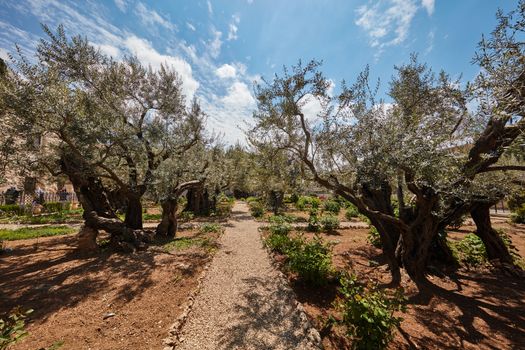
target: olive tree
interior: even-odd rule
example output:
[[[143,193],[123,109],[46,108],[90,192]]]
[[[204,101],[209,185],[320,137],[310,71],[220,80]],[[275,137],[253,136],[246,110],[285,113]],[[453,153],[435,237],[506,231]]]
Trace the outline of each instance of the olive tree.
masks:
[[[371,88],[366,69],[351,86],[343,82],[340,94],[334,98],[329,95],[330,83],[319,70],[320,62],[312,61],[306,65],[298,64],[272,80],[256,86],[258,108],[254,115],[256,123],[249,136],[291,152],[306,166],[313,180],[356,205],[359,211],[369,218],[380,234],[383,247],[395,284],[400,281],[399,266],[403,266],[413,280],[421,286],[426,283],[425,270],[429,255],[441,231],[460,216],[477,209],[482,202],[488,202],[501,195],[501,186],[491,181],[489,173],[502,170],[497,164],[505,150],[524,131],[525,123],[522,117],[524,111],[523,88],[525,82],[523,44],[514,40],[513,30],[522,32],[524,7],[520,6],[519,10],[506,17],[500,16],[500,24],[490,39],[481,42],[480,55],[476,60],[482,68],[479,79],[464,91],[443,72],[437,75],[413,57],[409,64],[396,68],[397,74],[392,80],[389,91],[393,104],[376,99],[376,89]],[[312,99],[318,101],[320,112],[315,116],[305,115],[305,107]],[[479,102],[478,112],[470,113],[465,106],[471,97]],[[399,216],[394,213],[394,200],[397,196]],[[504,251],[498,256],[506,260]]]
[[[163,65],[159,70],[145,67],[133,56],[116,61],[102,53],[80,35],[69,39],[61,26],[55,34],[45,27],[48,38],[40,41],[34,61],[21,56],[16,62],[12,72],[12,88],[3,91],[3,99],[21,126],[50,138],[47,147],[39,152],[41,164],[56,175],[65,174],[72,183],[84,210],[85,227],[92,233],[102,229],[112,234],[112,243],[128,248],[142,244],[148,237],[142,229],[142,217],[141,198],[154,181],[156,169],[172,156],[180,157],[198,141],[202,127],[202,114],[196,102],[188,109],[182,91],[182,82],[177,72]],[[124,222],[118,219],[116,211],[117,207],[123,207],[125,212]],[[93,243],[93,234],[90,234],[89,242]]]

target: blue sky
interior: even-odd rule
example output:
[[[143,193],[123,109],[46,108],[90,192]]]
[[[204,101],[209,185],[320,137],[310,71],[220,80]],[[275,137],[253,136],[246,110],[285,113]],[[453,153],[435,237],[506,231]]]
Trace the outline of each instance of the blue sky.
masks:
[[[295,64],[299,58],[306,62],[312,58],[323,60],[323,71],[334,83],[335,93],[342,78],[351,81],[369,63],[372,77],[382,79],[383,92],[393,72],[393,66],[407,61],[411,52],[418,52],[420,58],[436,70],[444,69],[454,77],[462,75],[464,80],[472,79],[479,69],[470,63],[482,33],[488,34],[495,27],[495,12],[499,7],[506,12],[516,7],[516,1],[476,0],[387,0],[376,1],[354,0],[232,0],[202,1],[178,0],[167,1],[125,0],[86,1],[52,0],[0,0],[0,56],[5,59],[16,43],[30,56],[42,34],[40,22],[53,28],[62,23],[70,35],[82,34],[106,53],[118,58],[131,53],[154,68],[163,63],[170,65],[180,73],[184,82],[184,91],[189,98],[197,96],[208,115],[209,129],[223,134],[225,141],[230,143],[244,139],[241,129],[250,120],[255,104],[252,88],[253,82],[263,77],[270,78],[285,65]]]

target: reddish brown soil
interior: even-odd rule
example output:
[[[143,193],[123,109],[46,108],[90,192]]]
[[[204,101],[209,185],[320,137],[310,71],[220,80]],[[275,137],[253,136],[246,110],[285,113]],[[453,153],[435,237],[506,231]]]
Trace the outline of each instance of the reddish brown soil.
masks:
[[[190,292],[196,287],[197,280],[206,262],[210,259],[211,250],[194,247],[168,253],[160,246],[151,246],[148,250],[132,254],[122,254],[106,252],[84,255],[74,250],[75,237],[71,235],[11,242],[7,245],[13,252],[0,256],[0,314],[19,304],[24,309],[34,308],[27,330],[31,334],[12,349],[37,349],[49,346],[59,340],[65,344],[59,349],[163,349],[162,339],[166,338],[170,326],[181,312]],[[185,231],[179,235],[188,237],[197,235],[196,231]],[[104,319],[111,312],[116,316]]]
[[[425,297],[418,294],[414,285],[403,275],[403,285],[409,299],[407,312],[401,315],[404,319],[394,341],[388,349],[525,349],[525,285],[522,278],[509,276],[487,268],[472,270],[461,268],[453,273],[429,276],[432,285],[432,297]],[[362,279],[370,279],[385,284],[390,281],[390,275],[380,250],[367,243],[368,229],[345,229],[333,234],[322,234],[323,239],[335,242],[333,262],[337,268],[355,272]],[[293,288],[309,316],[318,329],[323,330],[323,325],[329,314],[338,315],[333,306],[337,296],[335,283],[317,290],[298,282],[294,276],[289,275]],[[505,230],[510,236],[514,245],[521,255],[525,258],[525,225],[509,225],[502,219],[494,218],[494,226]],[[343,329],[335,327],[329,335],[323,338],[325,349],[349,349],[350,345],[343,335]],[[458,239],[476,228],[469,223],[450,235],[452,239]],[[283,257],[275,256],[282,261]]]

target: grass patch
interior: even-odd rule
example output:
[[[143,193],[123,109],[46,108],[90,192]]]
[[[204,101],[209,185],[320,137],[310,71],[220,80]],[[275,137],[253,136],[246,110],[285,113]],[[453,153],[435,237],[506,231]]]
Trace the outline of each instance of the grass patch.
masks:
[[[160,221],[162,218],[162,214],[155,214],[143,213],[143,220],[146,221]]]
[[[182,237],[180,238],[176,238],[164,244],[163,247],[168,253],[175,250],[181,251],[179,250],[184,250],[188,249],[192,247],[199,247],[212,250],[215,246],[215,245],[212,239],[205,237],[196,237],[194,238]]]
[[[69,234],[73,233],[77,231],[77,229],[67,226],[51,226],[49,227],[41,227],[31,228],[29,227],[12,230],[8,229],[0,229],[0,240],[5,240],[9,241],[18,240],[29,239],[33,238],[55,236]]]

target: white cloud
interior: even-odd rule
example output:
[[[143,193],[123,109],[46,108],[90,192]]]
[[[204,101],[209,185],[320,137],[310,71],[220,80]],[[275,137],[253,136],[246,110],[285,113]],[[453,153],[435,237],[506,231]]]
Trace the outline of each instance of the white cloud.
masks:
[[[429,53],[433,50],[434,46],[435,30],[433,30],[428,33],[428,45],[425,51],[425,55],[429,54]]]
[[[236,40],[238,38],[237,33],[238,29],[238,25],[240,21],[240,16],[238,15],[233,15],[232,17],[232,21],[229,25],[229,30],[227,39],[228,41],[232,40]]]
[[[421,0],[421,3],[422,5],[426,10],[429,16],[433,16],[432,15],[434,11],[435,4],[435,0]]]
[[[213,8],[211,3],[209,0],[207,2],[208,12],[211,16],[213,13]]]
[[[208,44],[209,48],[209,53],[211,57],[216,58],[219,56],[222,44],[222,39],[221,41],[222,34],[223,33],[214,29],[212,30],[213,38]]]
[[[236,75],[236,71],[235,67],[229,64],[224,64],[216,70],[216,75],[221,78],[234,78]]]
[[[183,82],[183,91],[186,96],[188,101],[190,102],[199,86],[199,83],[193,78],[191,66],[183,59],[179,57],[161,54],[152,47],[151,43],[146,40],[133,35],[126,39],[124,43],[127,49],[132,53],[144,64],[151,65],[152,68],[159,69],[162,63],[169,67],[170,67],[179,73]]]
[[[118,58],[121,56],[120,53],[120,49],[112,45],[106,44],[92,44],[96,47],[103,53],[114,58]]]
[[[228,88],[227,95],[222,98],[224,105],[233,109],[251,107],[255,105],[255,100],[250,91],[248,87],[245,83],[237,81],[232,85]]]
[[[0,49],[0,58],[6,61],[10,60],[9,59],[9,56],[7,51],[5,49],[1,48]]]
[[[249,4],[251,4],[255,1],[253,0],[247,0],[248,5]]]
[[[154,27],[155,25],[159,25],[167,29],[171,30],[175,30],[175,25],[161,16],[154,10],[147,8],[143,3],[139,2],[135,8],[135,12],[139,17],[142,23],[146,26],[150,27]]]
[[[196,27],[192,24],[190,22],[186,22],[187,27],[191,30],[194,31],[196,31]]]
[[[408,35],[411,23],[418,9],[413,0],[390,0],[386,2],[382,1],[370,6],[365,5],[358,8],[357,13],[359,17],[356,21],[356,24],[365,30],[371,39],[370,43],[372,47],[385,47],[383,46],[397,45],[405,41]]]
[[[123,12],[125,12],[127,7],[127,1],[125,0],[114,0],[116,6]]]

